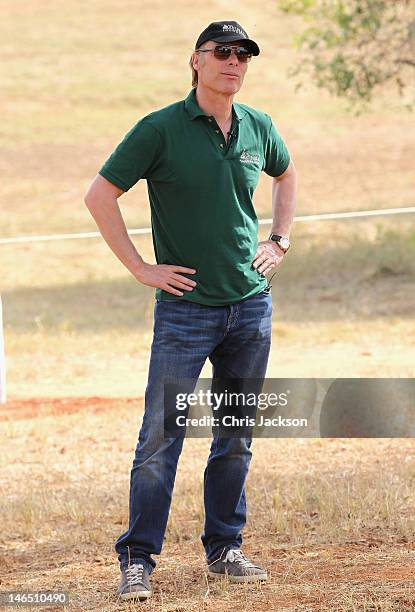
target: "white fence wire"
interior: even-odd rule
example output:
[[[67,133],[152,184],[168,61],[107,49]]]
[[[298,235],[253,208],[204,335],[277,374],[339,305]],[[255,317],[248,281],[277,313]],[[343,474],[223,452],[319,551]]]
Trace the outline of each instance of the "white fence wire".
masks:
[[[319,214],[298,216],[294,218],[294,222],[307,222],[327,220],[347,219],[396,214],[415,213],[415,206],[411,207],[369,210],[363,211],[355,211],[335,213],[323,213]],[[55,241],[76,239],[101,238],[100,232],[89,232],[30,236],[21,236],[5,238],[0,238],[0,245]],[[4,343],[2,308],[1,295],[0,298],[0,403],[5,403],[7,398],[6,393],[6,365]],[[128,230],[129,235],[151,234],[151,228],[137,228]],[[272,219],[259,219],[259,225],[266,225],[272,223]]]
[[[306,215],[294,217],[294,222],[306,222],[326,220],[345,219],[396,214],[415,213],[415,206],[412,207],[383,209],[334,213],[324,213],[312,215]],[[36,242],[69,240],[74,239],[81,239],[98,238],[102,236],[98,230],[93,232],[88,232],[30,236],[21,236],[5,238],[0,238],[0,245]],[[129,235],[151,234],[151,228],[138,228],[128,230]],[[259,225],[266,225],[272,223],[272,219],[259,219]]]

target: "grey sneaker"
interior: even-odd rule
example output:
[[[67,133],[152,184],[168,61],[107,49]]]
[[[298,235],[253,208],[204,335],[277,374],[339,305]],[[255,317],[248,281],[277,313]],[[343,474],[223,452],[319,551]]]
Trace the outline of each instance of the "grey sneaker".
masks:
[[[118,590],[118,594],[123,600],[132,599],[146,600],[148,598],[152,595],[152,591],[150,583],[148,570],[140,563],[131,563],[128,567],[121,570],[121,578]]]
[[[208,575],[215,577],[219,577],[227,575],[230,582],[250,582],[267,580],[267,574],[266,570],[259,566],[255,565],[245,557],[239,549],[229,549],[223,559],[222,558],[225,548],[219,559],[209,564]]]

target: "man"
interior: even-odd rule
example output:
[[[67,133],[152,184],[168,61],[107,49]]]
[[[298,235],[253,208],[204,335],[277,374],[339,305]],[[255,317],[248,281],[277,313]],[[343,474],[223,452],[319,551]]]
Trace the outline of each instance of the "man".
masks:
[[[145,399],[145,410],[131,471],[129,529],[118,538],[115,546],[121,570],[119,597],[145,599],[151,595],[150,575],[156,564],[151,554],[160,554],[169,513],[177,465],[184,437],[164,437],[164,380],[197,380],[207,357],[213,363],[213,381],[223,378],[264,378],[270,349],[272,300],[265,275],[280,264],[288,247],[295,203],[296,180],[294,167],[286,147],[268,115],[245,105],[233,103],[234,96],[241,88],[250,58],[259,55],[259,47],[235,21],[212,22],[200,35],[191,58],[193,88],[187,98],[148,115],[134,126],[102,167],[85,197],[85,201],[108,245],[138,281],[157,289],[154,313],[154,333]],[[266,571],[246,558],[240,549],[242,542],[241,531],[246,521],[245,482],[251,457],[251,437],[218,437],[213,439],[204,477],[205,524],[201,539],[205,550],[209,574],[216,577],[226,574],[235,582],[266,580]],[[142,178],[147,179],[152,218],[153,241],[157,264],[144,262],[129,237],[116,200]],[[257,244],[257,219],[252,200],[261,170],[274,177],[272,200],[273,222],[270,239]]]

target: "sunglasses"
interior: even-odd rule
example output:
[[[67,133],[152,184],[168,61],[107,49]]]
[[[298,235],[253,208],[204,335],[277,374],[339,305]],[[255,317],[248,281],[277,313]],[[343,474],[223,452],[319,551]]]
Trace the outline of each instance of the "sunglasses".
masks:
[[[222,61],[227,60],[231,56],[232,52],[234,52],[238,60],[242,63],[248,62],[252,58],[252,54],[246,48],[238,46],[219,45],[211,49],[200,49],[195,52],[213,52],[215,58]]]

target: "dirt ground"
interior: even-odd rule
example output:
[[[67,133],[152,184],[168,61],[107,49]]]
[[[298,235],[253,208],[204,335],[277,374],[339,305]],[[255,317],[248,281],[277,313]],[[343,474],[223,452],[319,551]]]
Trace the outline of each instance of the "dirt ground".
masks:
[[[269,581],[260,585],[230,585],[225,579],[215,583],[208,579],[200,536],[203,518],[202,477],[209,446],[208,439],[187,439],[179,464],[171,512],[163,549],[152,577],[154,595],[146,604],[125,604],[117,599],[118,565],[112,544],[127,524],[129,471],[143,408],[143,398],[86,398],[37,399],[12,401],[0,409],[1,450],[0,485],[2,500],[1,510],[0,557],[0,590],[66,590],[71,598],[67,610],[158,610],[163,611],[230,610],[259,611],[382,610],[411,611],[415,609],[414,540],[414,517],[415,443],[412,439],[379,440],[349,439],[262,439],[253,441],[253,457],[247,483],[248,517],[243,546],[246,554],[267,566]]]

